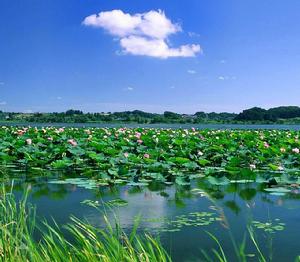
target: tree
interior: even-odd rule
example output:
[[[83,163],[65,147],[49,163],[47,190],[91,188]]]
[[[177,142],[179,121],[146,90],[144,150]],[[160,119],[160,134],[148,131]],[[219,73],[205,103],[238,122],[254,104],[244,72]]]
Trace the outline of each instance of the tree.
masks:
[[[258,107],[255,107],[245,110],[241,113],[237,115],[235,119],[238,120],[251,120],[249,121],[254,120],[261,121],[266,119],[267,110]]]
[[[164,117],[170,119],[180,119],[181,117],[181,115],[173,112],[167,111],[164,112]]]

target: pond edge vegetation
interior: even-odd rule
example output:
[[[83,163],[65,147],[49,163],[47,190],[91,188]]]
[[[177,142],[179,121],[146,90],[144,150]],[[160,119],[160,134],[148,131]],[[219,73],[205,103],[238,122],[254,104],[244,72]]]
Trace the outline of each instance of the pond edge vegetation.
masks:
[[[138,229],[138,220],[136,221],[130,234],[125,234],[116,218],[113,225],[104,214],[104,218],[106,225],[105,229],[97,228],[86,222],[75,217],[70,217],[71,222],[64,226],[58,225],[54,220],[51,226],[47,221],[42,222],[37,219],[35,208],[27,202],[28,190],[24,192],[24,196],[18,202],[12,192],[9,192],[2,186],[0,201],[0,260],[17,262],[30,261],[36,262],[45,261],[98,261],[113,262],[120,261],[129,262],[134,261],[151,262],[149,261],[171,262],[172,259],[157,237],[155,238],[147,233],[137,233]],[[229,230],[229,234],[235,253],[236,259],[241,262],[252,261],[254,256],[260,262],[272,261],[272,257],[269,257],[262,252],[258,242],[253,228],[250,223],[246,230],[248,234],[244,236],[242,242],[237,242]],[[199,256],[205,261],[214,261],[225,262],[229,261],[220,241],[211,233],[207,232],[208,237],[212,239],[216,247],[209,250],[199,250]],[[246,252],[246,238],[249,238],[256,252],[250,254]],[[38,231],[40,238],[34,235]],[[300,255],[295,261],[300,262]],[[67,238],[65,232],[69,235]]]

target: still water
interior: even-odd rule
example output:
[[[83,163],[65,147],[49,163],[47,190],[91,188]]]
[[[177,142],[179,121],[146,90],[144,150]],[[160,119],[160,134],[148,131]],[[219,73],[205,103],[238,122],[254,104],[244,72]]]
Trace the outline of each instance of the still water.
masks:
[[[247,226],[252,225],[260,248],[267,260],[278,261],[294,261],[300,253],[299,237],[300,233],[300,191],[296,188],[285,194],[273,195],[263,190],[266,185],[254,183],[234,183],[224,186],[208,185],[203,178],[195,181],[189,186],[166,185],[154,182],[145,187],[124,185],[104,186],[90,189],[79,184],[70,183],[60,184],[55,182],[59,177],[47,178],[30,177],[17,172],[14,181],[14,193],[20,198],[26,187],[30,189],[29,201],[36,206],[38,218],[54,219],[60,224],[69,223],[71,215],[88,220],[92,224],[104,228],[103,213],[105,211],[113,223],[115,215],[119,218],[121,224],[125,231],[130,232],[137,216],[141,216],[140,230],[159,236],[163,245],[170,253],[174,261],[203,261],[203,249],[210,254],[212,248],[217,248],[216,242],[211,239],[207,232],[211,233],[217,237],[230,261],[237,261],[234,252],[233,243],[240,244],[245,236],[246,241],[246,251],[249,255],[249,261],[258,261],[258,257],[251,257],[256,252],[247,232]],[[123,205],[115,206],[111,209],[102,204],[121,199]],[[100,211],[82,202],[86,200],[100,202]]]

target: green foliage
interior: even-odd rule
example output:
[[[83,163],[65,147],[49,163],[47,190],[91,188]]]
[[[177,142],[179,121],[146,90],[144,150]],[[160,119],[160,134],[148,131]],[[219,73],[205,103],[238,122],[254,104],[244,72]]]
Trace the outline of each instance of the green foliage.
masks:
[[[272,121],[272,122],[276,121],[280,119],[287,119],[296,118],[300,117],[300,107],[294,106],[280,106],[282,107],[271,108],[267,110],[260,108],[256,107],[249,109],[245,110],[241,113],[235,117],[235,120],[250,121]]]
[[[81,175],[89,175],[95,179],[94,184],[88,184],[87,187],[96,187],[100,185],[118,183],[128,183],[133,186],[148,185],[151,180],[159,181],[165,183],[175,183],[181,186],[189,185],[191,180],[206,175],[209,183],[220,186],[231,183],[242,183],[256,181],[267,183],[280,184],[283,188],[287,185],[299,184],[300,152],[299,131],[263,130],[259,131],[241,130],[208,130],[180,129],[176,130],[166,129],[140,128],[57,128],[53,127],[39,128],[1,127],[0,132],[0,165],[17,165],[28,168],[32,168],[77,170]],[[88,181],[65,180],[69,183],[88,183]],[[261,176],[262,171],[269,175]]]

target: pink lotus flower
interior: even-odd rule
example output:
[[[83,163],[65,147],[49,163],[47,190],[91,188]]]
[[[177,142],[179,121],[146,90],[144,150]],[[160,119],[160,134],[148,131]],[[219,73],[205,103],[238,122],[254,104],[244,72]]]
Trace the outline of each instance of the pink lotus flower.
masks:
[[[292,152],[298,154],[300,152],[299,148],[296,148],[292,149]]]
[[[32,143],[32,139],[28,139],[30,138],[26,139],[26,141],[27,145],[31,145]]]
[[[58,131],[60,133],[64,132],[64,128],[59,128]]]
[[[193,126],[191,129],[194,133],[196,130]]]
[[[125,159],[126,157],[127,159],[129,155],[126,151],[124,154]]]
[[[264,146],[265,148],[269,148],[271,146],[266,142],[264,142]]]
[[[47,141],[53,141],[53,138],[51,137],[46,138],[49,140]]]
[[[22,130],[18,130],[17,133],[20,137],[22,135],[27,131]]]
[[[137,132],[136,131],[135,136],[137,139],[140,139],[141,135],[141,133]]]
[[[140,144],[144,143],[143,142],[143,141],[139,139],[139,140],[136,141]]]
[[[68,142],[70,144],[73,146],[77,146],[77,142],[73,139],[69,139]]]
[[[145,158],[149,159],[150,157],[150,155],[146,153],[144,154],[144,158]]]

